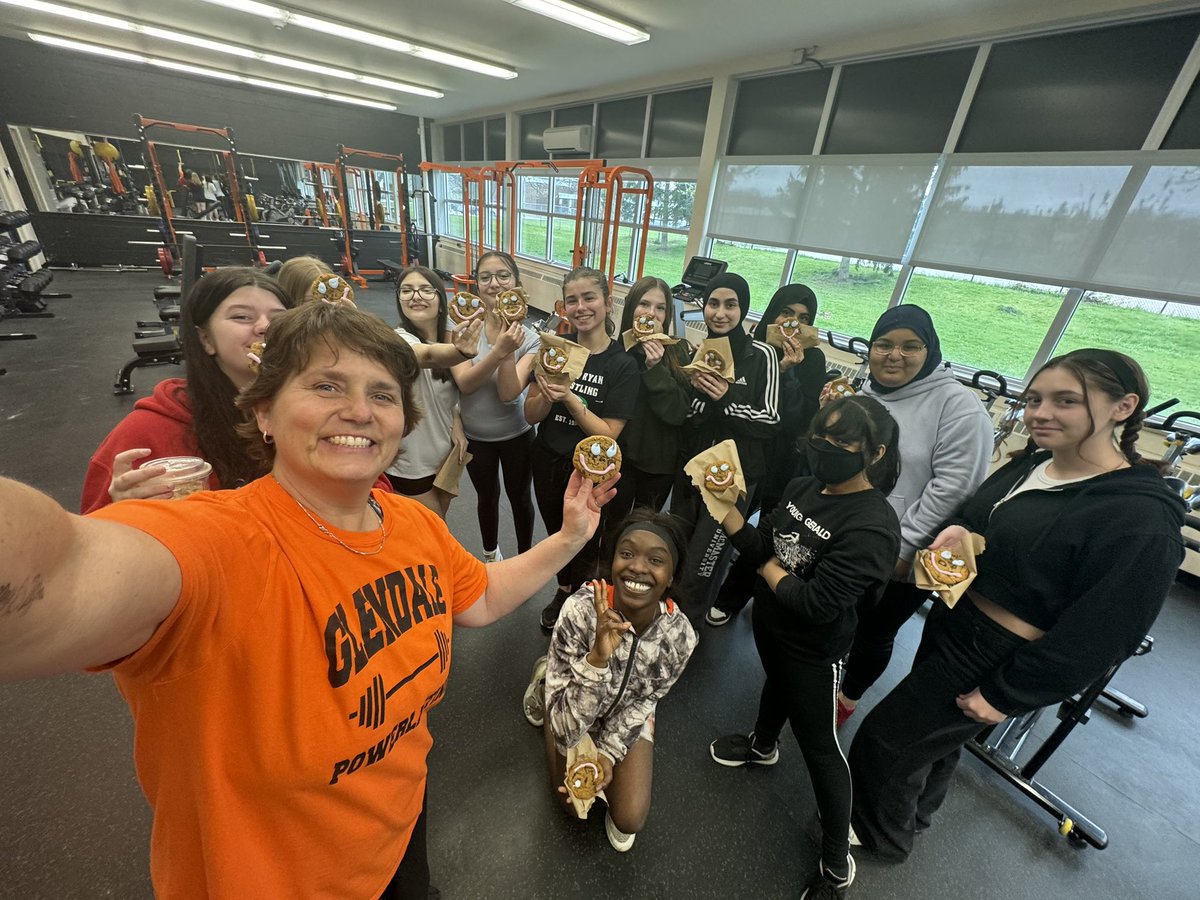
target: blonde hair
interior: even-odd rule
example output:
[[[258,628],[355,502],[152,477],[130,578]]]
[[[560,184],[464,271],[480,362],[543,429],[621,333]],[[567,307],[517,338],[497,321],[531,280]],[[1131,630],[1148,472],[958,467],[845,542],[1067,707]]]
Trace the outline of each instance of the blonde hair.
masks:
[[[283,291],[290,299],[293,306],[299,305],[308,299],[314,281],[322,275],[332,274],[331,267],[315,256],[307,255],[286,260],[278,271],[276,278]]]

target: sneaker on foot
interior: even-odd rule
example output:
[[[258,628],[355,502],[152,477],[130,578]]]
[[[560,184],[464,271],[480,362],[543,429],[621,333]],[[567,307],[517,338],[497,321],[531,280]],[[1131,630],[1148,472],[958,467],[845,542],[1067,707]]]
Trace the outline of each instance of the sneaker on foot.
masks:
[[[535,663],[529,684],[524,692],[522,704],[524,716],[529,723],[535,727],[542,727],[544,723],[544,688],[547,663],[547,656],[542,656]]]
[[[632,834],[627,834],[619,830],[612,821],[610,813],[606,812],[605,819],[605,828],[607,837],[611,846],[618,852],[626,852],[632,848],[636,838],[636,833]]]
[[[778,762],[779,754],[777,741],[766,750],[756,746],[754,732],[747,736],[738,734],[726,736],[715,741],[710,746],[710,754],[716,763],[731,767],[739,767],[750,763],[769,766]]]
[[[731,614],[714,606],[705,614],[705,622],[709,625],[715,627],[719,627],[728,623],[732,618]]]
[[[840,900],[845,897],[846,891],[853,881],[856,873],[856,866],[852,856],[847,855],[848,869],[848,875],[842,879],[831,874],[826,868],[823,862],[819,865],[819,870],[800,895],[800,900]]]
[[[548,633],[553,630],[566,599],[570,596],[571,592],[569,588],[560,587],[549,604],[543,609],[540,619],[541,628]]]
[[[863,845],[856,833],[852,825],[848,829],[848,842],[851,847],[862,847]]]
[[[837,702],[836,726],[839,730],[845,723],[856,711],[857,705],[853,706],[847,706],[839,696]]]
[[[483,561],[486,563],[492,563],[500,561],[504,559],[504,556],[498,546],[495,550],[484,550],[483,555]]]

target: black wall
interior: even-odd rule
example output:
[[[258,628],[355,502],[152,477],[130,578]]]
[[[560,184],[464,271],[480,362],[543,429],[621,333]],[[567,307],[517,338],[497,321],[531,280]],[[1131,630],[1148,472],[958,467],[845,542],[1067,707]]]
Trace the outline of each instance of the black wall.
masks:
[[[232,128],[239,152],[327,162],[333,161],[338,142],[357,149],[403,154],[411,171],[421,159],[416,116],[372,110],[179,74],[66,51],[22,41],[0,38],[0,60],[4,60],[4,77],[0,78],[0,122],[112,136],[136,137],[133,114],[177,122]],[[154,128],[150,136],[164,143],[209,144],[179,132]],[[287,81],[286,73],[275,80]]]

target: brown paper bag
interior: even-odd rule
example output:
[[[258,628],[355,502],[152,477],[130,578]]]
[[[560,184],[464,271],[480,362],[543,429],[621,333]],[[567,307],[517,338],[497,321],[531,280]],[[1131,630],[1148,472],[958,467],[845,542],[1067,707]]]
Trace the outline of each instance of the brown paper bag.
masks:
[[[770,324],[767,329],[766,344],[784,350],[784,338],[788,336],[798,337],[801,348],[807,350],[819,345],[820,339],[818,330],[811,326],[802,324],[795,320],[790,320],[796,324],[792,327],[786,322],[782,325]]]
[[[608,801],[603,790],[592,792],[588,785],[603,779],[603,770],[599,761],[599,752],[589,734],[585,733],[579,743],[568,749],[564,783],[569,797],[579,819],[586,819],[589,811],[597,797]]]
[[[535,371],[543,375],[548,381],[558,384],[571,384],[581,375],[591,351],[558,335],[543,331],[539,335],[541,342],[535,362]]]
[[[444,461],[435,477],[434,486],[454,497],[459,496],[459,487],[462,474],[467,464],[473,459],[473,455],[468,452],[464,453],[463,462],[459,461],[456,449],[452,448],[451,452]]]
[[[746,495],[746,485],[735,442],[730,439],[713,446],[695,456],[685,464],[684,470],[698,490],[710,515],[720,524],[739,499]],[[706,483],[706,478],[724,479],[731,476],[728,487],[715,490]],[[713,466],[718,467],[719,473],[710,472]],[[721,470],[722,466],[728,466],[728,470]]]
[[[623,344],[626,351],[630,350],[635,344],[651,340],[656,340],[667,346],[678,343],[679,339],[667,335],[663,332],[661,323],[650,315],[637,316],[633,321],[633,327],[623,333],[622,338]]]
[[[914,582],[918,588],[935,592],[951,609],[963,595],[978,573],[976,556],[985,551],[986,543],[982,535],[971,533],[961,544],[949,546],[938,551],[919,550],[913,564]],[[941,554],[946,551],[951,553],[950,561],[962,560],[969,576],[957,584],[947,585],[937,581],[928,572],[921,556],[928,552]]]
[[[681,368],[684,372],[708,372],[722,378],[732,384],[735,379],[735,365],[731,346],[728,337],[707,338],[700,343],[691,363]]]

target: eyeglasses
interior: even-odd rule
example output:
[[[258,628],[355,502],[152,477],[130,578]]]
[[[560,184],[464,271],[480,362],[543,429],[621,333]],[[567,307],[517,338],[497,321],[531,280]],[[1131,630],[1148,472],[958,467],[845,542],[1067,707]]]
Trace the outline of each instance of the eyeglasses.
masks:
[[[427,286],[415,287],[405,286],[398,289],[398,295],[402,298],[410,298],[415,294],[425,299],[435,299],[439,294],[434,286]]]
[[[480,284],[488,284],[492,283],[507,284],[513,280],[513,273],[505,271],[496,273],[479,273],[476,278]]]
[[[889,356],[895,350],[899,350],[902,357],[910,358],[918,355],[926,349],[926,345],[917,341],[910,341],[899,345],[887,340],[876,340],[870,344],[871,353],[881,356]]]

